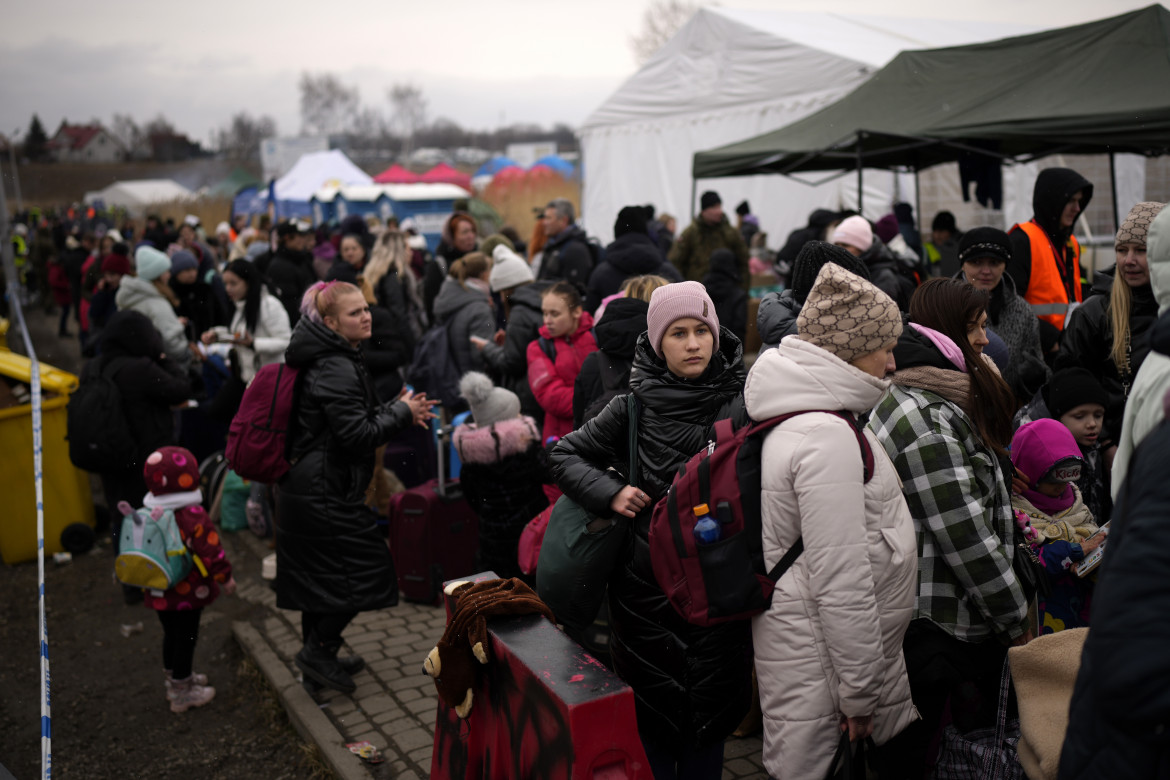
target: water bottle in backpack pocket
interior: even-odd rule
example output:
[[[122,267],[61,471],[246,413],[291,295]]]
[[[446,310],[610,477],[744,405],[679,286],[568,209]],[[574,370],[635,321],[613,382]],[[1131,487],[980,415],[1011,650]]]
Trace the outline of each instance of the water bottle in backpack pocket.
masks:
[[[173,510],[159,508],[135,510],[123,500],[117,506],[123,516],[119,550],[115,563],[115,573],[118,580],[125,585],[153,590],[163,591],[173,587],[187,576],[193,563],[206,575],[206,571],[201,561],[190,553],[182,537]]]

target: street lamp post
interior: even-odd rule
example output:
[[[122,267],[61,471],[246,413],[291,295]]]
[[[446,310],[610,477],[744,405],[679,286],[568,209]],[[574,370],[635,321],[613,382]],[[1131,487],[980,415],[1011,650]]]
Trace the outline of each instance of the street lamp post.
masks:
[[[10,162],[14,183],[14,188],[18,212],[23,211],[24,207],[15,153],[15,143],[16,134],[20,132],[20,128],[17,128],[9,138],[9,152]]]

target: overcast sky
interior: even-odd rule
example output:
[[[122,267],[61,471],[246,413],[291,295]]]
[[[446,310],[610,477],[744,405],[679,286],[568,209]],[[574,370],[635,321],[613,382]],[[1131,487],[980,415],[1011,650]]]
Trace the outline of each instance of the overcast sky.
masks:
[[[628,39],[640,29],[642,15],[651,0],[586,0],[576,3],[541,0],[352,0],[318,3],[259,0],[203,0],[194,3],[58,0],[50,4],[7,1],[3,12],[5,33],[0,39],[0,135],[25,130],[35,111],[51,135],[61,119],[109,121],[114,112],[129,113],[142,123],[161,112],[193,138],[207,144],[212,129],[223,125],[238,110],[275,117],[281,135],[296,135],[300,129],[297,83],[301,71],[329,71],[360,90],[363,104],[387,110],[386,89],[395,82],[410,81],[424,88],[430,118],[446,116],[469,128],[490,128],[515,122],[578,124],[637,69]],[[936,0],[727,0],[725,7],[984,20],[1060,27],[1150,5],[1132,0],[980,0],[964,3],[941,3]]]

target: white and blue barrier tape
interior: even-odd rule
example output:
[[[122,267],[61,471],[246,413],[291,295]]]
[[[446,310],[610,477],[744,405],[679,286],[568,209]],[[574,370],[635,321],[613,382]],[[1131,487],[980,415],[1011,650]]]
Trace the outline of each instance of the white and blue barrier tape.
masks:
[[[34,468],[38,548],[38,586],[39,642],[42,777],[48,780],[51,776],[51,736],[50,673],[45,600],[45,529],[44,525],[42,397],[39,365],[20,303],[20,279],[17,275],[13,258],[10,228],[3,185],[0,181],[0,238],[3,242],[0,252],[8,285],[6,294],[11,316],[21,331],[26,352],[31,362],[31,394]]]

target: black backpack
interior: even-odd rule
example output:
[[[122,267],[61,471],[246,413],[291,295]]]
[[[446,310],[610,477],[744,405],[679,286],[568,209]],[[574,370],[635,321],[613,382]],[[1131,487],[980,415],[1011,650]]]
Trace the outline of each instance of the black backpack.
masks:
[[[67,436],[70,459],[74,466],[92,472],[104,472],[128,470],[137,465],[137,444],[132,434],[122,401],[120,390],[112,378],[123,361],[100,359],[89,365],[83,374],[80,386],[71,394],[67,407]]]
[[[443,406],[452,409],[462,408],[466,403],[460,394],[459,383],[461,376],[451,348],[447,323],[433,326],[423,334],[416,345],[413,358],[407,373],[407,379],[417,392],[425,392],[428,399],[438,400]]]

